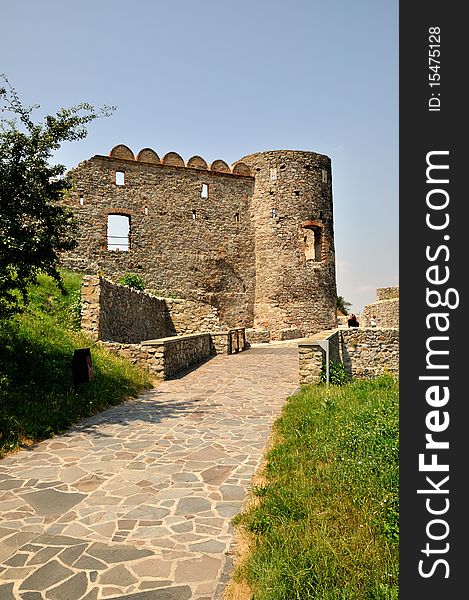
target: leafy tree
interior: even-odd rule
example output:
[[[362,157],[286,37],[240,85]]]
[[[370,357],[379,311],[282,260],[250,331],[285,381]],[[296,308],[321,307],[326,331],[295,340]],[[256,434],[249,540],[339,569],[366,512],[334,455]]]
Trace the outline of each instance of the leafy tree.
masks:
[[[348,315],[349,313],[348,309],[352,304],[352,303],[345,301],[343,297],[341,296],[337,296],[337,303],[336,305],[337,309],[341,311],[344,315]]]
[[[53,116],[45,116],[43,123],[33,123],[32,112],[40,106],[24,107],[16,91],[10,84],[5,75],[0,76],[0,320],[22,310],[27,300],[26,291],[29,284],[35,282],[37,274],[41,271],[53,277],[63,291],[61,278],[58,269],[59,253],[76,247],[74,236],[77,225],[70,210],[61,205],[62,197],[72,186],[65,174],[67,168],[61,164],[54,165],[49,162],[53,152],[60,148],[63,142],[83,139],[87,134],[85,126],[96,118],[110,115],[114,108],[105,106],[97,111],[91,104],[82,103],[70,108],[62,108]]]

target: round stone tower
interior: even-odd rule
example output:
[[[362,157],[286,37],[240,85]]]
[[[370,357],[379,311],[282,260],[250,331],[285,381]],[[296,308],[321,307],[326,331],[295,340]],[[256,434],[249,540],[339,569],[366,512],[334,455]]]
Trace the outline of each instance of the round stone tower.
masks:
[[[251,154],[239,160],[251,168],[255,181],[251,210],[255,234],[256,285],[254,311],[254,328],[271,330],[271,339],[285,339],[311,335],[319,331],[336,326],[336,290],[331,167],[330,157],[312,152],[289,150],[277,150]]]

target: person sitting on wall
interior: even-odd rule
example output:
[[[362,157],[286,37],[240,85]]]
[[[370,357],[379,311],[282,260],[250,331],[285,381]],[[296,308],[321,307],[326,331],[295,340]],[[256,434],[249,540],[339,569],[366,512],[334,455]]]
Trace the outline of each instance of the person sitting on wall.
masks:
[[[349,318],[348,321],[348,327],[358,327],[359,325],[359,323],[355,315],[352,313]]]

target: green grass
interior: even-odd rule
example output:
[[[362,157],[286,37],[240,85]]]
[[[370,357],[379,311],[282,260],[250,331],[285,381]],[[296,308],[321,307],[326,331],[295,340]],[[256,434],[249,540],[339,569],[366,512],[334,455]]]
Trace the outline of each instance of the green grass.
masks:
[[[38,285],[30,287],[29,294],[30,302],[26,311],[22,315],[0,323],[0,457],[17,448],[47,438],[64,431],[73,423],[129,398],[137,396],[139,392],[152,386],[152,380],[147,373],[92,342],[79,329],[81,274],[63,271],[63,278],[67,293],[63,296],[50,276],[38,277]],[[94,379],[89,383],[74,386],[71,369],[71,363],[74,349],[91,347]]]
[[[235,517],[234,522],[247,540],[248,552],[235,571],[235,582],[248,584],[253,600],[360,600],[369,599],[398,600],[398,479],[398,382],[387,376],[375,380],[363,381],[356,380],[341,386],[307,386],[298,394],[288,399],[285,409],[275,425],[273,445],[266,458],[266,465],[260,476],[262,484],[253,489],[253,501],[243,514]]]

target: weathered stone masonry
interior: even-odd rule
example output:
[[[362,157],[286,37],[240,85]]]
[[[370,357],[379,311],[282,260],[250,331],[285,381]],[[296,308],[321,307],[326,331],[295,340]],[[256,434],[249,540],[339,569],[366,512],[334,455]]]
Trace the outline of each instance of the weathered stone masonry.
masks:
[[[336,294],[330,158],[316,153],[286,150],[263,152],[247,156],[230,167],[221,160],[214,161],[209,167],[201,157],[193,157],[185,163],[178,154],[171,152],[161,159],[152,149],[144,149],[135,157],[126,146],[119,145],[107,156],[95,156],[70,171],[75,188],[66,201],[78,216],[80,227],[77,250],[62,257],[63,265],[92,274],[101,273],[114,279],[127,272],[141,273],[150,288],[162,296],[176,295],[181,298],[202,302],[215,308],[222,327],[246,327],[270,331],[272,340],[310,335],[335,325]],[[108,215],[124,215],[129,221],[128,251],[108,250]]]
[[[82,300],[81,327],[93,339],[127,343],[138,343],[145,340],[199,332],[222,330],[215,307],[209,305],[186,300],[162,298],[124,286],[113,283],[101,277],[85,276],[82,285]]]
[[[301,340],[298,345],[299,353],[300,384],[318,383],[320,379],[320,373],[325,360],[323,349],[317,344],[317,340],[329,340],[330,348],[330,360],[342,363],[351,377],[364,379],[377,377],[385,373],[398,377],[399,371],[399,330],[395,328],[365,328],[338,329],[322,332],[309,339]]]
[[[92,339],[135,364],[139,365],[163,380],[201,362],[216,354],[230,354],[248,348],[244,328],[222,330],[213,308],[191,301],[158,298],[150,294],[113,283],[101,277],[85,276],[82,285],[82,298],[81,327]],[[202,332],[196,333],[191,331],[201,325]]]
[[[364,326],[370,326],[371,318],[374,317],[379,327],[399,328],[399,286],[394,286],[383,288],[377,288],[376,293],[376,302],[366,305],[360,318],[360,324]]]

